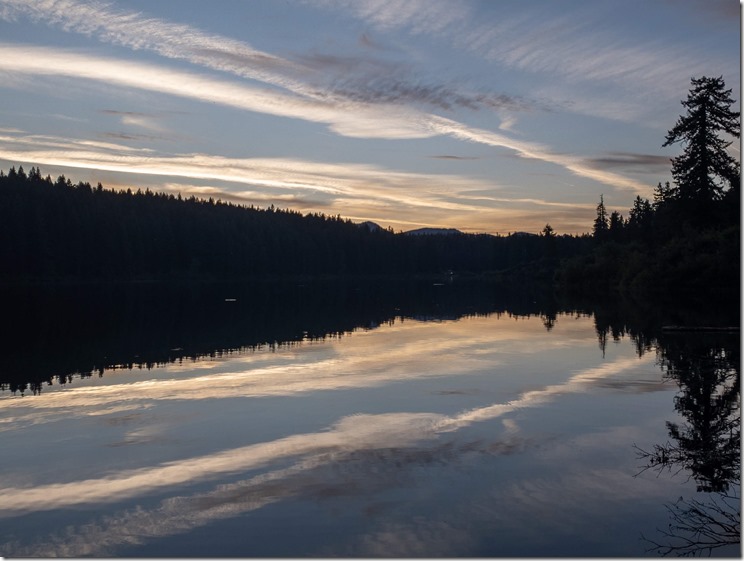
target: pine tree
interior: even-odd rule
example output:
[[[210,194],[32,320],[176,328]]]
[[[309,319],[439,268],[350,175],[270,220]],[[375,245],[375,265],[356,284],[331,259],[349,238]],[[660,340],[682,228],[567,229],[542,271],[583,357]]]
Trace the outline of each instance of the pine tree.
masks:
[[[545,223],[547,224],[545,226],[541,232],[541,236],[545,238],[553,238],[556,236],[555,231],[549,223]]]
[[[649,236],[653,225],[654,209],[652,205],[648,199],[643,199],[639,196],[637,196],[632,207],[629,212],[629,217],[626,224],[628,229],[632,236],[639,237]]]
[[[671,186],[669,182],[667,181],[664,186],[660,181],[654,191],[654,195],[653,196],[654,200],[653,205],[654,209],[657,210],[673,198],[673,191]]]
[[[621,214],[617,211],[613,211],[610,216],[609,221],[609,228],[608,233],[610,238],[615,241],[619,241],[621,239],[626,223],[624,219]]]
[[[726,90],[723,78],[703,78],[691,80],[693,86],[686,101],[681,102],[687,109],[687,114],[680,117],[674,127],[668,133],[663,147],[679,142],[684,145],[684,152],[672,160],[672,174],[677,184],[672,193],[675,199],[706,205],[712,201],[721,199],[725,188],[738,189],[739,179],[739,163],[725,151],[732,142],[721,139],[719,133],[724,132],[736,138],[740,136],[739,113],[729,110],[734,101],[731,97],[731,89]]]
[[[595,219],[593,229],[593,235],[595,239],[605,239],[609,230],[609,221],[606,209],[603,200],[603,194],[600,197],[600,202],[597,207],[597,216]]]

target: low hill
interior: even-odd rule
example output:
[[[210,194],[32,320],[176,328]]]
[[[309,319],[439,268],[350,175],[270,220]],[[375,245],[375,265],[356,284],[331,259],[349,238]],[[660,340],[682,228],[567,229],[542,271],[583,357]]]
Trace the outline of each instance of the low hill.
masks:
[[[416,236],[445,235],[443,236],[462,234],[462,232],[456,229],[452,228],[432,228],[424,227],[426,228],[421,228],[404,232],[402,233],[407,236]]]

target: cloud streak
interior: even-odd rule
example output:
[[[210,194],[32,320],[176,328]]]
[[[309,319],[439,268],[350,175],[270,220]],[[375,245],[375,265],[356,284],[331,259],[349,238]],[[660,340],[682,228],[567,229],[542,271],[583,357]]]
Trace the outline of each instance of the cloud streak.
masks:
[[[320,6],[330,10],[345,10],[350,12],[356,17],[384,32],[394,29],[404,28],[415,34],[436,34],[460,25],[472,17],[472,12],[466,3],[453,3],[446,0],[367,0],[363,1],[349,0],[323,0],[311,3],[315,6]]]
[[[391,170],[368,164],[326,163],[284,158],[232,158],[202,154],[164,155],[145,149],[134,149],[111,143],[76,142],[51,137],[0,135],[0,158],[11,161],[30,161],[48,165],[98,169],[130,174],[141,174],[211,180],[299,192],[305,192],[335,198],[345,198],[401,204],[411,207],[429,206],[454,210],[477,210],[477,204],[446,202],[442,197],[464,189],[494,190],[493,183],[461,176],[421,174]]]
[[[225,105],[234,108],[326,124],[335,132],[344,136],[366,138],[407,139],[446,136],[474,143],[513,150],[521,157],[539,160],[557,165],[575,174],[613,187],[647,194],[649,186],[617,174],[592,168],[584,163],[581,158],[558,155],[539,144],[513,139],[501,134],[469,127],[453,120],[393,105],[383,106],[360,104],[339,106],[307,100],[234,83],[146,64],[107,59],[43,48],[10,46],[0,44],[0,70],[29,74],[82,78]]]
[[[642,154],[623,152],[612,152],[605,155],[586,159],[586,164],[597,169],[623,169],[645,173],[655,173],[660,174],[666,172],[670,167],[670,157],[650,154]]]
[[[499,133],[464,126],[454,121],[440,117],[432,116],[429,125],[437,132],[463,140],[476,143],[511,149],[522,158],[539,160],[557,165],[569,171],[578,176],[585,177],[604,184],[638,193],[648,194],[649,186],[621,175],[595,168],[587,164],[583,158],[552,153],[547,147],[534,143],[516,140]]]
[[[523,96],[469,90],[459,83],[418,78],[413,64],[369,55],[337,55],[310,51],[283,57],[256,49],[248,43],[96,1],[84,4],[73,0],[42,0],[36,3],[0,0],[0,17],[10,21],[22,18],[139,52],[145,51],[198,66],[200,71],[186,71],[157,64],[93,55],[86,51],[0,44],[0,71],[14,80],[34,77],[37,84],[85,87],[91,83],[106,94],[123,95],[131,91],[181,98],[247,112],[320,125],[339,136],[358,139],[409,141],[442,138],[473,144],[510,152],[527,168],[533,161],[556,166],[555,174],[567,173],[630,195],[649,196],[655,181],[636,181],[634,173],[655,173],[668,169],[621,152],[597,156],[570,155],[512,133],[515,113],[534,114],[549,107]],[[398,228],[447,225],[467,231],[505,232],[534,229],[548,221],[530,201],[540,201],[540,196],[516,196],[522,202],[510,202],[492,182],[461,176],[462,188],[451,177],[428,174],[401,175],[379,166],[361,173],[361,182],[342,174],[343,190],[334,190],[339,181],[335,171],[322,178],[317,164],[308,163],[305,174],[290,164],[285,171],[292,177],[280,178],[278,172],[247,173],[240,159],[225,159],[218,165],[235,165],[237,173],[208,170],[197,161],[212,157],[203,154],[161,155],[153,152],[149,162],[132,157],[127,160],[113,154],[103,158],[95,151],[18,151],[9,146],[4,151],[8,162],[36,158],[35,163],[126,173],[250,185],[250,189],[223,188],[219,185],[192,185],[189,190],[197,195],[200,189],[221,189],[227,201],[285,201],[298,211],[336,211],[355,220],[374,220]],[[472,5],[447,2],[427,3],[424,11],[416,3],[381,2],[325,3],[311,5],[344,11],[380,30],[406,29],[411,34],[444,37],[464,50],[527,72],[551,73],[545,60],[559,55],[569,57],[563,70],[580,81],[610,84],[614,78],[649,73],[656,57],[673,59],[668,52],[625,51],[622,42],[609,42],[604,55],[595,50],[587,63],[568,39],[574,30],[583,49],[591,47],[597,38],[586,31],[587,22],[558,20],[550,24],[530,13],[502,19],[491,31],[484,28],[497,12],[486,13],[485,19]],[[141,111],[107,112],[127,128],[97,133],[100,138],[128,142],[168,140],[175,138],[155,116]],[[550,223],[561,232],[584,233],[591,212],[579,205],[550,216]],[[630,103],[597,105],[589,93],[584,103],[577,98],[574,110],[623,118],[641,113]],[[494,131],[440,115],[458,110],[495,112],[502,123]],[[613,53],[627,54],[625,70],[611,70]],[[455,197],[467,190],[485,193],[484,197],[455,201]],[[537,207],[554,204],[549,195]],[[369,49],[370,37],[363,34],[362,43]],[[509,52],[497,50],[511,44]],[[362,197],[362,189],[372,189]]]
[[[1,0],[3,10],[0,14],[4,19],[12,20],[24,15],[35,21],[48,23],[67,31],[94,37],[100,41],[130,48],[134,50],[151,50],[162,56],[181,60],[289,89],[301,88],[302,84],[287,78],[286,73],[294,67],[290,61],[255,49],[246,43],[223,36],[205,33],[191,26],[167,22],[154,18],[143,17],[139,12],[113,9],[109,3],[95,1],[84,3],[73,0],[42,0],[32,3],[21,0]]]
[[[23,15],[108,42],[136,49],[148,49],[160,54],[283,88],[287,94],[275,89],[269,90],[142,64],[96,58],[48,50],[14,49],[4,45],[1,54],[6,62],[0,68],[18,74],[62,75],[100,81],[211,102],[256,112],[326,124],[339,135],[361,138],[417,139],[443,134],[473,142],[514,149],[524,157],[540,159],[563,167],[570,172],[614,187],[627,188],[635,192],[648,192],[647,186],[613,174],[599,173],[576,159],[570,161],[536,145],[512,140],[497,134],[485,136],[478,131],[465,132],[466,126],[456,122],[456,129],[441,126],[437,117],[400,104],[421,103],[447,109],[455,105],[510,110],[522,110],[532,105],[521,98],[503,95],[463,94],[446,86],[411,83],[383,70],[391,68],[383,63],[373,62],[371,71],[364,70],[326,88],[315,86],[300,77],[317,74],[317,67],[360,68],[359,59],[309,55],[299,64],[256,50],[246,43],[202,32],[191,27],[143,17],[137,13],[111,9],[108,5],[98,2],[83,5],[71,0],[47,0],[31,5],[15,0],[4,0],[6,19]],[[353,7],[343,3],[344,9],[353,9],[358,17],[383,26],[391,25],[408,27],[413,33],[438,33],[470,18],[469,8],[453,6],[450,2],[426,3],[426,10],[418,10],[413,3],[369,2]],[[507,131],[513,122],[507,117],[502,128]],[[17,65],[12,62],[13,57],[20,57]]]
[[[547,210],[590,216],[596,206],[560,202],[531,197],[509,197],[499,194],[499,187],[492,182],[454,174],[430,174],[399,171],[368,164],[327,163],[285,158],[230,158],[205,154],[164,154],[142,148],[137,149],[110,142],[77,141],[41,135],[26,135],[15,132],[0,133],[0,159],[12,162],[29,162],[41,165],[101,170],[129,175],[146,175],[164,178],[163,188],[169,185],[171,192],[236,201],[252,201],[276,204],[304,212],[321,211],[341,214],[352,219],[381,221],[396,227],[455,224],[469,231],[515,231],[524,226],[515,217],[534,215],[532,220],[541,220]],[[183,187],[174,186],[169,177],[217,182],[219,186],[210,185]],[[558,218],[552,226],[560,228],[561,222]]]
[[[343,56],[323,54],[306,54],[296,57],[306,67],[313,70],[313,77],[322,76],[317,90],[312,94],[319,99],[356,102],[367,104],[407,104],[422,105],[448,111],[458,108],[477,110],[484,109],[524,112],[547,109],[543,104],[517,96],[507,94],[468,92],[458,85],[428,82],[410,79],[415,72],[411,65],[356,56]]]
[[[26,15],[34,21],[45,22],[63,29],[136,50],[149,50],[168,58],[188,61],[193,64],[269,84],[310,99],[372,103],[421,103],[447,109],[458,106],[474,109],[481,107],[529,110],[534,105],[522,99],[502,94],[465,94],[450,86],[410,82],[411,68],[407,65],[365,58],[314,54],[297,56],[294,61],[257,50],[245,42],[203,32],[191,26],[145,17],[136,12],[117,10],[102,2],[80,3],[74,0],[45,0],[32,4],[17,0],[1,0],[6,10],[5,19]],[[430,22],[439,21],[439,17],[432,19],[432,12],[443,13],[451,9],[443,2],[438,8],[428,4],[426,11]],[[410,6],[388,6],[400,16],[401,10],[414,17],[416,11]]]
[[[23,47],[0,44],[0,70],[13,73],[43,76],[57,76],[95,81],[110,85],[121,86],[223,105],[232,108],[326,124],[337,133],[345,136],[367,138],[423,138],[433,135],[419,124],[420,118],[395,106],[378,109],[362,106],[337,106],[238,83],[149,64],[93,56],[40,47]]]
[[[600,6],[584,9],[580,17],[575,13],[558,16],[549,9],[530,7],[518,15],[502,16],[499,6],[476,12],[467,5],[437,2],[430,11],[428,3],[409,2],[405,9],[396,2],[377,0],[358,1],[328,0],[317,5],[332,11],[345,11],[355,18],[383,32],[406,30],[413,34],[425,34],[445,38],[457,47],[512,68],[532,73],[549,75],[565,83],[591,83],[619,87],[636,92],[643,98],[663,96],[665,100],[676,100],[689,86],[689,76],[709,73],[718,74],[737,68],[737,59],[726,61],[731,67],[711,69],[711,60],[692,46],[685,44],[662,44],[655,40],[630,39],[606,27],[608,13]],[[723,2],[707,3],[690,0],[698,8],[705,4],[704,11],[733,14],[735,6],[724,7]]]

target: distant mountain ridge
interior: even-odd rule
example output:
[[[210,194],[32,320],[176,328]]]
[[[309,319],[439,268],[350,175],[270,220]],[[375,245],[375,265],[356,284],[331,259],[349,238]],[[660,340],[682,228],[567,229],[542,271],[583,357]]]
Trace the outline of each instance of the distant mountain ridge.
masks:
[[[454,228],[444,228],[424,227],[416,229],[402,232],[399,235],[408,236],[441,236],[466,235],[461,231]],[[376,232],[384,230],[380,225],[372,221],[365,221],[357,224],[370,232]],[[539,237],[538,234],[522,231],[509,233],[507,237]],[[477,235],[494,236],[491,234],[479,234]]]
[[[456,229],[452,228],[433,228],[425,227],[417,229],[403,232],[404,235],[410,236],[433,235],[453,235],[462,234],[462,232]]]
[[[463,234],[463,232],[453,228],[439,228],[425,227],[400,233],[405,236],[437,235],[450,235]],[[365,221],[358,224],[358,226],[367,230],[370,232],[377,232],[385,229],[378,224],[372,221]]]

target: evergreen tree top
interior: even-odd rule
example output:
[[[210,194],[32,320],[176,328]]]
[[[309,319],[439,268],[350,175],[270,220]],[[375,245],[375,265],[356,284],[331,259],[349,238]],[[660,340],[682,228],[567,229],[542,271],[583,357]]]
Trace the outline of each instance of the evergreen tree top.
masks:
[[[687,115],[679,117],[676,124],[668,133],[663,146],[668,146],[677,142],[690,142],[700,135],[702,130],[711,131],[724,131],[737,138],[740,136],[740,128],[739,113],[729,110],[735,101],[731,96],[732,89],[725,89],[725,84],[722,77],[714,78],[702,77],[691,79],[692,87],[686,100],[681,101],[682,105],[687,108]]]
[[[685,200],[703,205],[721,198],[726,187],[730,189],[738,189],[740,175],[738,162],[726,149],[733,143],[721,137],[722,132],[738,138],[740,134],[739,113],[731,110],[734,101],[731,96],[731,89],[725,89],[725,85],[722,77],[714,78],[703,77],[698,79],[692,78],[692,87],[686,100],[682,101],[682,105],[687,108],[686,114],[679,117],[674,127],[668,132],[663,147],[679,142],[685,147],[683,153],[672,160],[672,172],[676,185],[672,192],[672,198]]]

